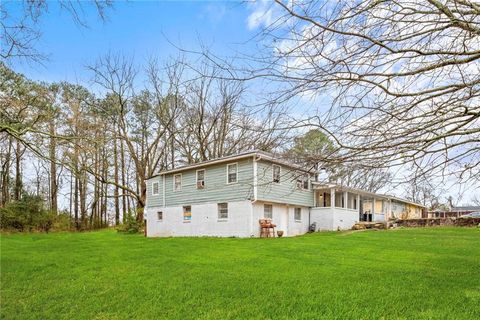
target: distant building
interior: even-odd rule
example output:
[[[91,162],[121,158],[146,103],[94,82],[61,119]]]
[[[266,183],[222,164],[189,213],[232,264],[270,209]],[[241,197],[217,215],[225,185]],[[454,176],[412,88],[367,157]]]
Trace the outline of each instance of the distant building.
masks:
[[[424,209],[422,205],[388,195],[379,194],[336,184],[315,181],[316,171],[277,159],[271,154],[260,151],[252,151],[164,171],[148,179],[147,183],[146,224],[146,233],[148,237],[169,236],[204,236],[245,237],[260,236],[259,219],[271,219],[277,226],[277,230],[283,231],[284,236],[293,236],[306,233],[314,222],[316,230],[328,230],[349,229],[358,221],[385,221],[392,218],[420,218]]]
[[[468,213],[480,211],[480,206],[459,206],[457,207],[452,207],[451,211],[456,212],[463,212],[466,214]]]

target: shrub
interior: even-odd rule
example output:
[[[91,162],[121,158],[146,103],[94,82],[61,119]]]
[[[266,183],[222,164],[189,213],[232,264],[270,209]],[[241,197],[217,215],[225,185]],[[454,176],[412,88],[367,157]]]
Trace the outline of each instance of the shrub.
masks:
[[[44,202],[41,197],[27,194],[24,194],[20,200],[10,202],[4,207],[0,209],[0,227],[3,229],[14,229],[20,231],[26,231],[39,230],[47,232],[51,229],[57,216],[44,208]]]
[[[126,215],[125,218],[125,222],[121,225],[117,227],[117,231],[120,232],[129,233],[131,234],[138,233],[142,230],[143,224],[144,223],[139,223],[136,218],[136,214],[134,210],[130,210]]]

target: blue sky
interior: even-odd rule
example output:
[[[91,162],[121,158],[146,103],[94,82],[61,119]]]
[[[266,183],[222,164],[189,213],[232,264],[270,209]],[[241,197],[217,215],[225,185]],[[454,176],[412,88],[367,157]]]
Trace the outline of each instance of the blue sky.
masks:
[[[130,2],[115,2],[113,10],[109,11],[106,23],[100,20],[92,6],[85,5],[85,13],[88,29],[77,25],[66,11],[62,11],[56,2],[48,2],[48,13],[41,17],[39,26],[42,36],[36,46],[39,51],[48,55],[48,60],[44,62],[44,66],[15,62],[13,66],[15,70],[23,73],[30,78],[49,82],[60,81],[85,82],[89,76],[84,66],[92,63],[100,56],[110,51],[122,53],[134,57],[137,63],[141,63],[153,56],[163,60],[175,55],[179,52],[170,42],[187,49],[198,49],[200,41],[213,49],[218,55],[232,55],[235,50],[245,52],[252,51],[255,45],[250,39],[256,32],[248,27],[249,7],[243,2],[226,2],[186,1],[182,2],[132,1]],[[18,11],[22,6],[21,2],[11,2],[7,4]]]
[[[84,66],[94,63],[97,58],[110,52],[119,53],[134,57],[136,63],[140,65],[150,57],[156,57],[161,61],[165,61],[171,56],[177,56],[178,50],[169,41],[185,49],[198,50],[201,42],[208,46],[216,54],[222,56],[230,56],[238,52],[246,53],[253,52],[258,44],[251,40],[258,31],[258,26],[265,25],[272,19],[271,2],[264,0],[254,5],[238,1],[221,2],[217,1],[187,1],[179,2],[141,1],[115,2],[113,10],[109,10],[106,23],[100,20],[92,6],[85,5],[85,16],[89,27],[85,28],[75,24],[70,15],[61,10],[57,2],[48,2],[48,13],[41,17],[39,28],[43,34],[35,48],[49,57],[43,64],[13,62],[13,69],[24,74],[31,79],[50,82],[67,81],[88,85],[92,75]],[[301,99],[291,111],[292,115],[299,117],[310,108],[307,101]],[[18,1],[3,2],[16,11],[21,10],[22,2]],[[316,102],[313,106],[328,105],[329,100]],[[451,195],[458,192],[450,190]],[[258,21],[251,18],[258,17]]]

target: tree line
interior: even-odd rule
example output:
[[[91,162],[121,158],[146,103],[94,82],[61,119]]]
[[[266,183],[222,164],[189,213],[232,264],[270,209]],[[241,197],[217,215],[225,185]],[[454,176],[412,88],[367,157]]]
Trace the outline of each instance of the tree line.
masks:
[[[146,198],[146,180],[156,172],[178,166],[228,155],[244,150],[257,149],[272,151],[285,143],[289,132],[273,130],[286,120],[285,115],[271,109],[253,110],[246,107],[245,84],[239,81],[223,80],[216,76],[223,72],[219,67],[204,61],[200,64],[205,76],[192,73],[191,66],[182,57],[162,64],[152,59],[141,69],[134,66],[131,60],[119,55],[109,54],[88,67],[99,93],[94,93],[82,85],[65,82],[57,83],[39,83],[13,71],[4,64],[0,66],[1,117],[0,158],[2,166],[0,180],[1,191],[0,206],[4,207],[26,195],[36,196],[44,200],[48,210],[56,216],[61,210],[71,218],[71,227],[78,230],[100,228],[110,224],[119,225],[132,214],[137,222],[142,222]],[[27,184],[26,175],[33,176]]]

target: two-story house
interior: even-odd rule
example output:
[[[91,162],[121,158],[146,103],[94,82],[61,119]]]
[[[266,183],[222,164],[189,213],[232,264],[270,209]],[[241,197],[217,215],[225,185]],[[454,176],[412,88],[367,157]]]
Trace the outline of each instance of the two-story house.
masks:
[[[147,183],[146,226],[146,236],[204,236],[245,237],[260,236],[259,219],[270,218],[277,226],[277,230],[283,231],[285,236],[293,236],[306,233],[312,223],[316,223],[316,230],[327,230],[348,229],[361,220],[373,221],[386,219],[395,215],[392,202],[406,204],[408,201],[332,184],[327,184],[315,181],[311,168],[305,168],[277,159],[272,155],[261,151],[252,151],[164,171],[148,179]],[[416,209],[416,215],[421,214],[421,205],[408,203]]]

